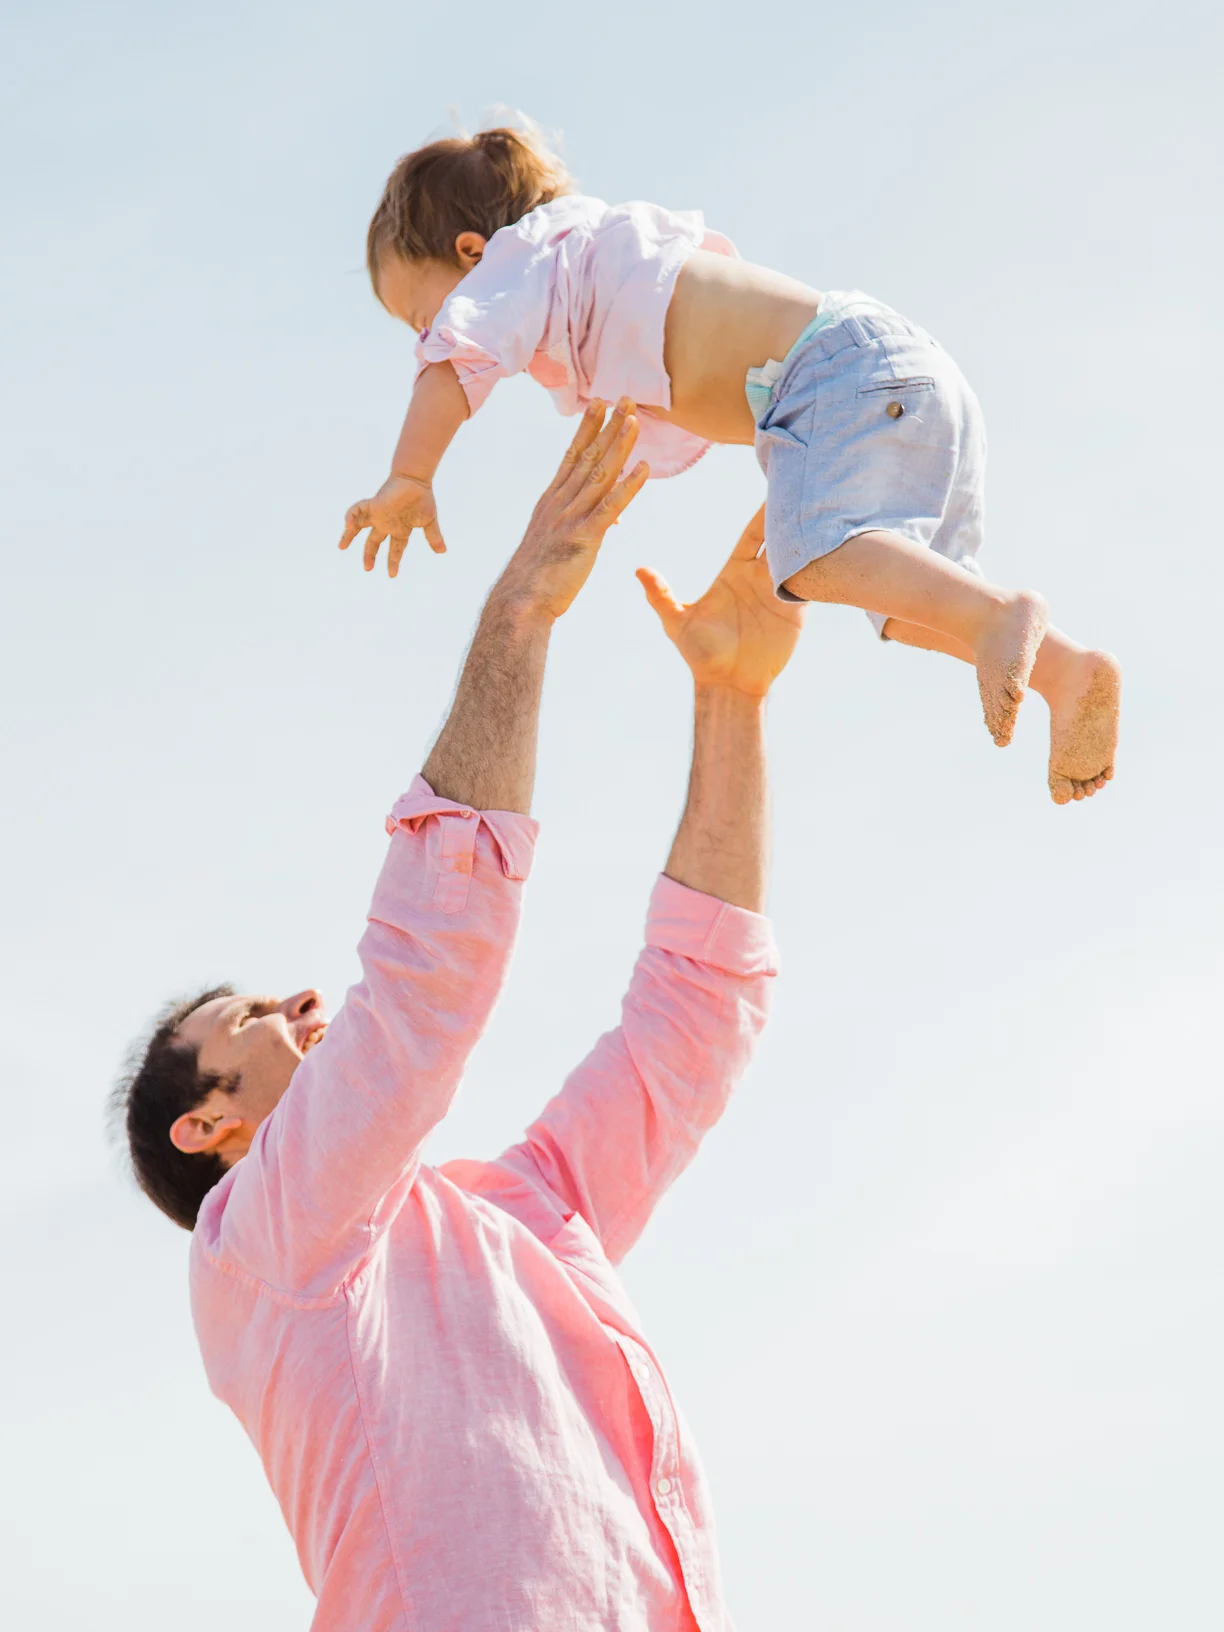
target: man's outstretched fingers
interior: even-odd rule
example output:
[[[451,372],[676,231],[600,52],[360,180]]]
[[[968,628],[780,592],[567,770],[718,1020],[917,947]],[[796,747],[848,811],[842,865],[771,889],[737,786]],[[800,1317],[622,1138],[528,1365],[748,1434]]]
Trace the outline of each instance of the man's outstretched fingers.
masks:
[[[644,461],[639,461],[627,477],[608,492],[597,507],[596,514],[602,519],[607,518],[607,525],[615,525],[626,507],[641,489],[650,474],[650,466]],[[620,457],[620,464],[632,447],[631,441]]]
[[[639,435],[640,423],[631,406],[630,410],[617,428],[593,476],[594,491],[610,492],[621,475]]]
[[[554,486],[562,486],[580,463],[585,450],[594,442],[602,427],[606,406],[600,399],[594,399],[587,406],[574,437],[564,453]]]
[[[584,446],[563,490],[565,497],[570,500],[581,494],[584,500],[595,497],[617,477],[631,444],[625,447],[618,462],[614,463],[615,451],[632,416],[633,404],[626,399],[621,399],[596,437]],[[636,418],[632,434],[636,437]]]
[[[603,505],[621,474],[638,436],[639,423],[635,414],[631,411],[623,415],[619,407],[597,442],[584,457],[589,460],[594,453],[595,459],[583,473],[583,481],[578,501],[583,506]]]

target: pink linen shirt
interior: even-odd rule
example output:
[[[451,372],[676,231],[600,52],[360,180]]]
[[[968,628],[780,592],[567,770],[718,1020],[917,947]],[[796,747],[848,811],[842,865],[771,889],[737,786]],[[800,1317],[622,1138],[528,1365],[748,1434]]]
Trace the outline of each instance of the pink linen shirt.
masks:
[[[724,1632],[730,1625],[723,1603],[710,1507],[696,1450],[614,1268],[722,1109],[763,1025],[776,957],[767,920],[661,878],[618,1028],[603,1037],[519,1143],[494,1160],[423,1165],[420,1144],[446,1111],[497,996],[511,954],[537,827],[525,816],[474,810],[437,797],[420,777],[387,818],[391,841],[359,950],[363,974],[242,1159],[205,1198],[190,1250],[193,1314],[211,1389],[236,1412],[258,1451],[318,1601],[315,1632]]]
[[[571,194],[539,207],[490,237],[480,261],[458,284],[417,344],[419,367],[449,361],[455,368],[474,413],[499,379],[525,370],[549,391],[562,415],[579,414],[594,397],[613,403],[624,394],[640,405],[671,408],[671,384],[664,365],[664,326],[678,272],[695,249],[737,255],[728,238],[706,230],[700,211],[672,212],[644,201],[612,206],[592,197]],[[642,413],[636,454],[650,463],[652,476],[671,476],[691,467],[711,444],[653,414]]]

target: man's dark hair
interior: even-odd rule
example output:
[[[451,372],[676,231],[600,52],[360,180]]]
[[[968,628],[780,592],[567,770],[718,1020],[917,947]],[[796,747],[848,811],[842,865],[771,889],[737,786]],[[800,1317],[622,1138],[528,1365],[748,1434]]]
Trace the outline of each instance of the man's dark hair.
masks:
[[[227,1170],[216,1152],[189,1154],[177,1150],[168,1136],[173,1122],[199,1105],[215,1087],[234,1092],[239,1080],[200,1072],[197,1050],[177,1040],[178,1028],[193,1011],[218,997],[235,995],[233,986],[223,984],[171,1005],[158,1017],[147,1043],[136,1046],[129,1066],[113,1092],[111,1103],[113,1120],[126,1137],[133,1173],[141,1189],[168,1217],[187,1230],[193,1230],[204,1198]]]

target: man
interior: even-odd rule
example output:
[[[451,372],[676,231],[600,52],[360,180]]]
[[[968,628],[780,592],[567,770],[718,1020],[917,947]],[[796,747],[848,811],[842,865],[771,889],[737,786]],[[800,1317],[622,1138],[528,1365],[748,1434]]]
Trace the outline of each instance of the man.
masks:
[[[605,532],[642,484],[643,469],[619,479],[637,427],[626,403],[601,427],[603,408],[589,414],[482,613],[449,717],[420,775],[387,820],[391,841],[360,948],[363,977],[329,1025],[317,991],[280,1000],[212,992],[164,1021],[127,1093],[128,1121],[138,1178],[169,1214],[194,1230],[190,1269],[195,1320],[211,1388],[236,1412],[258,1449],[318,1601],[315,1628],[549,1632],[713,1632],[726,1627],[709,1505],[695,1451],[614,1269],[723,1107],[763,1023],[775,953],[762,909],[766,869],[763,699],[797,639],[799,610],[774,599],[761,563],[759,516],[705,598],[682,608],[654,573],[641,574],[649,598],[696,680],[693,765],[688,798],[617,1030],[603,1037],[519,1143],[496,1160],[423,1165],[421,1142],[445,1113],[506,973],[536,829],[529,817],[541,688],[550,631],[587,579]]]

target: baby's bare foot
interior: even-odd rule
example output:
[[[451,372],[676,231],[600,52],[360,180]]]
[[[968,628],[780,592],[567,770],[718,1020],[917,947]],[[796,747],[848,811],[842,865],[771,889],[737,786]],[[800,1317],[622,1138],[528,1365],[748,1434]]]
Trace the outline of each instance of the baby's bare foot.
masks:
[[[1121,682],[1120,666],[1109,653],[1098,651],[1085,651],[1068,658],[1065,676],[1045,692],[1051,713],[1051,749],[1049,765],[1049,789],[1054,802],[1060,805],[1091,796],[1113,777],[1118,732]]]
[[[1048,623],[1048,609],[1042,597],[1030,591],[1012,592],[993,623],[976,643],[975,656],[978,680],[986,724],[996,745],[1005,746],[1011,741],[1020,704],[1023,700],[1035,659]]]

